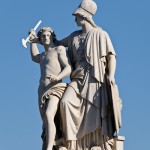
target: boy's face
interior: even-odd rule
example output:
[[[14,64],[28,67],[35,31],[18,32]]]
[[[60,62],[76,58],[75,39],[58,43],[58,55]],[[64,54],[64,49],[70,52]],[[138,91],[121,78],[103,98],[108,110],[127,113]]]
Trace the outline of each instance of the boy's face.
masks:
[[[48,31],[44,31],[41,35],[41,43],[44,45],[49,45],[52,39],[51,33]]]

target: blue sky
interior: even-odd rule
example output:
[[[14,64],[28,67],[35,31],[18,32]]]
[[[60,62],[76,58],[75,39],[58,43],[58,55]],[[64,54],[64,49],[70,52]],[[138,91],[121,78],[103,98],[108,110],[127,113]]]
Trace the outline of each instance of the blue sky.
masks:
[[[26,37],[28,32],[39,20],[43,21],[40,27],[45,26],[50,26],[55,30],[58,39],[62,39],[74,31],[80,29],[74,22],[74,17],[71,15],[82,0],[53,0],[33,1],[26,0],[22,1],[18,0],[6,0],[1,2],[0,15],[1,20],[0,23],[1,36],[0,45],[1,52],[0,56],[0,150],[41,150],[41,141],[40,137],[42,124],[38,110],[37,95],[38,82],[40,73],[38,64],[33,63],[30,58],[29,45],[27,50],[21,44],[21,39]],[[105,0],[95,0],[98,6],[98,10],[93,20],[101,27],[109,33],[117,55],[117,60],[116,81],[120,91],[120,95],[123,101],[123,109],[122,113],[123,121],[123,126],[120,131],[120,135],[126,136],[125,146],[125,150],[135,150],[148,149],[149,145],[150,125],[150,107],[150,87],[149,89],[150,82],[150,45],[150,36],[149,38],[150,30],[150,0],[126,0],[122,1],[118,0],[113,1]],[[41,52],[43,51],[43,47],[39,47]]]

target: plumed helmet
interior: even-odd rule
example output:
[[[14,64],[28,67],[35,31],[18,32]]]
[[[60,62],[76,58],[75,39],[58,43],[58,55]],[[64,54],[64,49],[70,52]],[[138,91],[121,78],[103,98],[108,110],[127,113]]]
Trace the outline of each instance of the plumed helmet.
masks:
[[[97,7],[96,3],[92,0],[83,0],[80,4],[78,8],[74,11],[72,15],[77,15],[78,14],[84,16],[92,17],[96,12],[97,11]]]

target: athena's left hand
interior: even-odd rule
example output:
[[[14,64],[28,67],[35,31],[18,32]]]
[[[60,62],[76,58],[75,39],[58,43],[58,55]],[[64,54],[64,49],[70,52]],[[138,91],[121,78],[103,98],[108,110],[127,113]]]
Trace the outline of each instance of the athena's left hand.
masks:
[[[107,76],[107,80],[109,84],[115,85],[115,80],[114,76]]]

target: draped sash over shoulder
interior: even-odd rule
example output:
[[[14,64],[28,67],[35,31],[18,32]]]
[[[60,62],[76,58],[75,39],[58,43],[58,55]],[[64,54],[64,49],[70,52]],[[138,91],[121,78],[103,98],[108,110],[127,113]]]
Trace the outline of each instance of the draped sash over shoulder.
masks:
[[[105,69],[106,69],[104,65],[105,65],[106,61],[106,59],[105,57],[110,53],[114,55],[116,55],[113,47],[109,37],[107,33],[100,28],[94,28],[93,30],[89,31],[89,32],[86,39],[86,48],[85,46],[86,52],[86,59],[88,63],[92,66],[92,75],[98,82],[102,82],[104,81]]]

